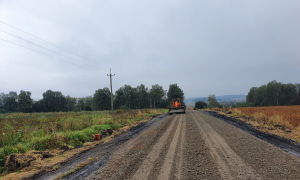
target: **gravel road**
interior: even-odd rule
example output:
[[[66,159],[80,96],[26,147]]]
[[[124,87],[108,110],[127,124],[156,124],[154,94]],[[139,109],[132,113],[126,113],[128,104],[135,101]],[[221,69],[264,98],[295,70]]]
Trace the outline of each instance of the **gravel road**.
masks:
[[[40,173],[33,177],[29,177],[26,179],[54,179],[73,169],[79,164],[86,161],[89,157],[97,157],[95,161],[72,173],[61,178],[62,179],[130,179],[234,179],[300,179],[300,158],[279,148],[285,145],[280,143],[278,148],[267,141],[263,138],[258,138],[242,130],[237,126],[229,124],[223,120],[212,116],[206,113],[198,111],[189,110],[184,114],[162,115],[156,117],[145,123],[141,124],[118,136],[112,141],[103,145],[100,145],[86,152],[80,154],[76,157],[60,165],[60,169],[56,171]],[[295,149],[299,154],[297,145]]]
[[[273,145],[259,139],[223,121],[202,112],[189,110],[184,114],[179,114],[168,116],[156,122],[150,127],[131,139],[114,149],[108,161],[99,169],[90,174],[86,179],[300,179],[300,159],[297,157],[288,153]]]

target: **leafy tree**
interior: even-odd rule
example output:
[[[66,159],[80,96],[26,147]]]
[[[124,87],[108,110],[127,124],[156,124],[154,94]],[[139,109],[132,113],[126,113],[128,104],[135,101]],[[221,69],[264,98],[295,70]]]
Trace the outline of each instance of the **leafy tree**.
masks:
[[[149,107],[149,97],[148,88],[146,88],[144,84],[139,85],[141,86],[137,86],[136,91],[137,92],[137,96],[136,96],[138,99],[138,107],[139,109],[143,109]]]
[[[256,92],[258,88],[256,87],[252,87],[248,93],[248,95],[246,97],[246,102],[249,103],[251,102],[254,103],[255,93]]]
[[[92,100],[92,105],[94,110],[100,110],[98,111],[105,110],[110,110],[111,108],[111,95],[110,91],[106,86],[105,88],[96,90],[94,96]]]
[[[195,104],[194,109],[203,109],[206,105],[207,107],[207,103],[202,101],[197,101]]]
[[[207,102],[209,107],[219,107],[220,105],[216,99],[215,95],[209,95],[207,99],[209,100]]]
[[[167,95],[168,102],[171,103],[172,101],[172,96],[177,95],[181,97],[181,101],[183,104],[184,100],[184,94],[180,87],[176,84],[171,84],[170,83],[169,88]]]
[[[0,109],[3,109],[4,111],[4,98],[5,94],[4,93],[0,93]]]
[[[266,106],[268,105],[267,92],[267,86],[265,85],[263,85],[255,91],[254,104],[257,106]]]
[[[274,105],[272,106],[279,105],[279,94],[281,83],[279,83],[275,80],[272,81],[267,84],[267,95],[266,93],[267,97],[268,105]]]
[[[124,105],[128,106],[129,109],[137,109],[139,106],[138,96],[137,89],[135,88],[133,88],[129,85],[124,85],[117,90],[115,94],[114,103],[116,108],[120,108],[123,104]]]
[[[68,96],[70,95],[66,96],[66,105],[65,110],[68,111],[75,111],[75,108],[77,99],[74,97],[75,98]]]
[[[18,96],[18,110],[21,112],[31,112],[32,110],[32,104],[33,100],[31,98],[31,92],[27,91],[25,91],[21,90],[19,95]]]
[[[300,105],[300,83],[296,83],[294,84],[295,88],[295,95],[292,101],[292,104],[296,105]]]
[[[43,99],[41,99],[37,101],[33,101],[32,106],[32,112],[46,112],[44,104]]]
[[[296,83],[297,84],[290,84],[292,83],[285,84],[278,82],[274,80],[274,81],[269,82],[267,85],[263,85],[257,88],[255,87],[250,89],[250,90],[247,96],[247,101],[246,101],[248,105],[262,106],[266,106],[285,105],[300,104],[300,97],[299,93],[300,85]]]
[[[18,96],[16,92],[14,92],[10,91],[9,94],[4,95],[3,102],[4,106],[4,110],[10,112],[15,112],[17,110],[18,104]]]
[[[87,111],[91,111],[92,109],[93,100],[93,96],[87,96],[84,98],[85,110]]]
[[[296,93],[296,89],[295,85],[294,85],[290,83],[286,84],[281,84],[281,85],[278,97],[279,104],[277,105],[292,105],[293,101],[293,100],[295,97]]]
[[[65,111],[66,105],[66,100],[65,96],[63,96],[61,92],[48,90],[47,91],[43,93],[43,100],[44,110],[47,112],[54,112]]]
[[[76,111],[80,111],[84,110],[85,106],[85,100],[83,96],[82,98],[78,98],[77,101],[77,103],[75,109]]]
[[[152,89],[150,89],[150,97],[152,101],[154,109],[155,108],[161,108],[163,97],[165,97],[166,93],[166,92],[163,88],[163,87],[157,84],[156,84],[152,86]]]
[[[125,105],[123,105],[119,108],[122,110],[128,110],[129,108]]]

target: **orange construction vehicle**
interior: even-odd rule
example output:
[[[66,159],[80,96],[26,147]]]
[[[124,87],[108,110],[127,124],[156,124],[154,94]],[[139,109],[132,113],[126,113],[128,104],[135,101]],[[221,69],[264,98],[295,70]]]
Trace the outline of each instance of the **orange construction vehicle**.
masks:
[[[172,97],[172,104],[169,108],[169,114],[178,113],[185,113],[185,108],[182,104],[180,100],[180,96],[175,95],[173,96]]]

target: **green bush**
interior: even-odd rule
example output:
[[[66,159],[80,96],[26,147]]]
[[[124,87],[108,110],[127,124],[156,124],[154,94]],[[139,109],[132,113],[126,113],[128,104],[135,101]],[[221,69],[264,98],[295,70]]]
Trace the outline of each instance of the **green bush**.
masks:
[[[0,109],[0,114],[2,114],[6,113],[6,111],[2,109]]]
[[[122,110],[128,110],[129,108],[125,105],[123,105],[119,108]]]
[[[206,106],[208,105],[204,102],[202,101],[197,101],[195,104],[194,109],[202,109]]]

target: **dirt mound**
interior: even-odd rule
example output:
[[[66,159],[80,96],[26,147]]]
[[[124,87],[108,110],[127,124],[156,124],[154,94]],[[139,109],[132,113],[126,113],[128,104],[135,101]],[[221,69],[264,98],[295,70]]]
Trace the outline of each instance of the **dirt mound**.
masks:
[[[46,151],[44,152],[34,151],[30,151],[25,154],[13,154],[8,157],[5,163],[5,168],[10,172],[17,171],[29,166],[36,165],[42,163],[41,161],[42,161],[46,158],[52,157],[55,156],[51,153]]]

